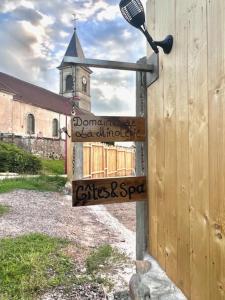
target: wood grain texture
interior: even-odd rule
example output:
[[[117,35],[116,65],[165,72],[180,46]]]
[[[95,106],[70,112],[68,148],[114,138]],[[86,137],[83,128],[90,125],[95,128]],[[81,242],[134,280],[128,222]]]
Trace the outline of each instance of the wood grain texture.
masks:
[[[166,212],[165,217],[166,225],[164,224],[166,231],[165,243],[166,261],[166,272],[174,282],[177,280],[177,203],[176,199],[177,173],[177,159],[176,136],[176,73],[174,69],[176,62],[176,49],[175,47],[169,56],[163,55],[163,66],[164,74],[163,79],[164,85],[163,89],[164,99],[164,123],[165,153],[165,165],[164,180],[165,184],[164,186],[165,208]],[[175,35],[175,9],[174,11],[175,4],[175,0],[164,0],[163,5],[164,9],[160,11],[161,17],[161,24],[160,28],[163,30],[161,38],[169,32],[170,34]],[[163,13],[167,11],[166,15]]]
[[[157,170],[156,165],[157,161],[156,157],[157,153],[157,148],[156,144],[157,138],[157,133],[159,126],[156,120],[157,115],[156,108],[157,104],[162,105],[162,103],[159,99],[159,93],[158,93],[160,81],[156,81],[148,91],[148,102],[147,100],[148,108],[148,120],[147,120],[149,136],[148,139],[149,144],[148,147],[148,167],[149,189],[149,214],[150,218],[149,223],[149,231],[151,238],[149,242],[149,250],[152,255],[156,258],[158,257],[157,253],[158,243],[158,237],[157,232],[158,220],[157,205],[158,207],[157,188]],[[147,19],[148,27],[153,36],[155,35],[155,0],[147,1],[147,10],[149,13],[149,18]],[[148,44],[148,57],[152,52]]]
[[[193,0],[189,2],[188,19],[189,17],[188,35],[188,62],[189,66],[188,71],[189,114],[189,149],[190,181],[190,223],[191,267],[190,271],[191,277],[191,299],[209,299],[209,207],[209,192],[208,139],[208,100],[207,85],[208,81],[207,76],[207,30],[206,7],[206,0],[201,0],[197,1]]]
[[[145,200],[147,196],[146,176],[141,176],[139,177],[122,177],[102,179],[80,180],[76,180],[72,182],[73,192],[73,206],[82,206],[115,203],[130,202],[141,201]]]
[[[148,0],[147,5],[148,22],[149,30],[155,39],[161,39],[170,33],[174,35],[174,47],[170,55],[160,54],[160,77],[148,91],[148,121],[149,159],[148,181],[150,189],[150,252],[155,257],[166,272],[191,300],[220,300],[225,299],[225,163],[225,24],[225,0],[184,0],[180,1]]]
[[[84,116],[74,116],[71,121],[72,123],[72,142],[103,142],[126,141],[144,141],[146,136],[145,135],[145,119],[141,117],[100,117],[92,116],[86,115],[88,116],[82,115]]]
[[[177,281],[180,288],[184,291],[186,295],[190,295],[190,229],[189,200],[189,130],[188,90],[188,19],[188,1],[176,1],[176,43],[178,48],[182,46],[182,51],[177,51],[176,55],[176,130],[177,163],[177,184],[176,188],[177,198]]]
[[[225,8],[223,0],[213,1],[207,1],[208,21],[208,39],[210,43],[208,46],[208,87],[209,109],[209,158],[210,176],[209,185],[210,201],[209,205],[210,215],[210,263],[209,267],[210,277],[210,299],[220,300],[225,299],[225,224],[225,202],[224,198],[225,192],[225,178],[224,174],[225,166],[225,84],[225,60],[224,56],[225,50],[225,38],[224,34],[225,24]],[[210,44],[215,44],[217,46],[212,48]]]

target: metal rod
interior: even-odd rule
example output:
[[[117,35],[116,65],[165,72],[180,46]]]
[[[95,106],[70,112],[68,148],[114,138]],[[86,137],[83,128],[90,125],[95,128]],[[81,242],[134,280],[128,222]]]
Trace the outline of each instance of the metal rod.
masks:
[[[64,58],[64,62],[67,63],[71,63],[79,65],[101,68],[111,69],[126,70],[131,71],[150,72],[152,73],[154,70],[154,65],[151,64],[122,62],[116,61],[101,60],[95,59],[84,59],[76,57],[66,56]]]

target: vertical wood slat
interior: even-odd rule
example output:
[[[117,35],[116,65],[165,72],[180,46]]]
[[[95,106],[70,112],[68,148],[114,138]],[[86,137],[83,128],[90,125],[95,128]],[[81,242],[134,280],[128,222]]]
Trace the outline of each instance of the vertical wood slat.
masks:
[[[176,131],[177,139],[176,143],[177,151],[177,280],[179,287],[183,290],[186,295],[190,295],[190,226],[189,203],[189,131],[188,121],[189,116],[188,111],[188,35],[188,1],[176,1],[176,43],[177,47],[182,47],[182,51],[177,51],[176,56],[176,111],[177,115],[176,126]]]
[[[189,7],[188,46],[188,62],[189,66],[188,71],[189,112],[189,151],[190,173],[190,203],[191,207],[190,218],[191,267],[190,271],[191,279],[191,299],[209,299],[209,230],[208,222],[209,220],[209,189],[208,166],[208,117],[207,84],[207,37],[206,4],[206,0],[192,1],[189,2]]]
[[[157,121],[157,107],[162,104],[159,93],[160,89],[161,81],[157,80],[151,87],[151,89],[148,89],[148,99],[147,103],[148,107],[148,116],[149,116],[147,120],[149,136],[148,155],[148,167],[149,189],[149,217],[150,215],[149,224],[149,232],[151,239],[148,244],[150,253],[156,258],[158,257],[157,254],[158,237],[157,232],[158,217],[157,210],[158,203],[157,190],[157,167],[156,165],[157,161],[156,157],[157,153],[157,144],[156,146],[157,138],[157,132],[161,126]],[[155,28],[155,0],[147,1],[147,9],[149,16],[147,21],[149,30],[153,36],[156,35]],[[151,52],[148,46],[148,55],[149,57]],[[160,260],[161,265],[164,267],[165,264]],[[163,184],[158,184],[160,188]]]
[[[176,48],[173,49],[169,56],[162,55],[164,72],[163,75],[163,83],[164,105],[164,114],[163,118],[164,122],[164,133],[165,161],[164,184],[164,198],[165,208],[167,212],[166,217],[164,213],[164,220],[166,220],[166,227],[164,223],[165,233],[165,246],[166,258],[165,262],[166,266],[166,271],[172,280],[177,281],[177,208],[176,197],[177,175],[177,160],[176,137],[176,74],[175,70],[176,66]],[[175,20],[175,0],[164,0],[163,5],[164,9],[162,10],[156,9],[160,16],[160,27],[162,36],[160,38],[165,36],[168,32],[175,36],[176,21]],[[157,5],[162,4],[157,1]],[[165,11],[167,12],[165,16]]]
[[[210,281],[210,299],[220,300],[225,299],[225,237],[225,202],[224,198],[225,192],[225,180],[224,176],[225,164],[225,78],[225,60],[224,56],[225,50],[225,38],[224,34],[225,22],[225,6],[223,0],[211,1],[207,0],[208,32],[208,86],[209,108],[209,165],[210,169],[209,178],[209,189],[210,231],[210,259],[209,263]],[[217,47],[212,47],[213,43]]]

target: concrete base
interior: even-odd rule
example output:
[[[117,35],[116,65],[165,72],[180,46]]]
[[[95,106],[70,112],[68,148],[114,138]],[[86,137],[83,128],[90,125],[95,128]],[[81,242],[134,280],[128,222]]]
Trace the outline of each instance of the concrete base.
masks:
[[[164,271],[160,267],[156,261],[150,256],[145,256],[145,260],[142,264],[138,261],[137,268],[137,274],[134,274],[131,278],[129,286],[130,286],[130,296],[132,300],[150,300],[148,299],[155,300],[187,300],[187,299],[168,277]],[[138,265],[139,266],[142,265],[141,269],[138,269]],[[150,268],[146,267],[149,263]]]

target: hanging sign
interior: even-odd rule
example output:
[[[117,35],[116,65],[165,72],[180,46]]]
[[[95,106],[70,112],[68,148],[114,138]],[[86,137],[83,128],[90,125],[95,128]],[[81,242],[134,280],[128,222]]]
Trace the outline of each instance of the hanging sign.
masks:
[[[103,142],[126,141],[145,141],[145,119],[141,117],[109,117],[104,116],[99,117],[87,115],[83,115],[81,116],[72,116],[72,142]]]
[[[146,177],[144,175],[140,177],[118,177],[112,178],[80,180],[76,180],[72,182],[73,190],[73,206],[82,206],[104,204],[114,203],[129,202],[142,201],[147,199]]]

